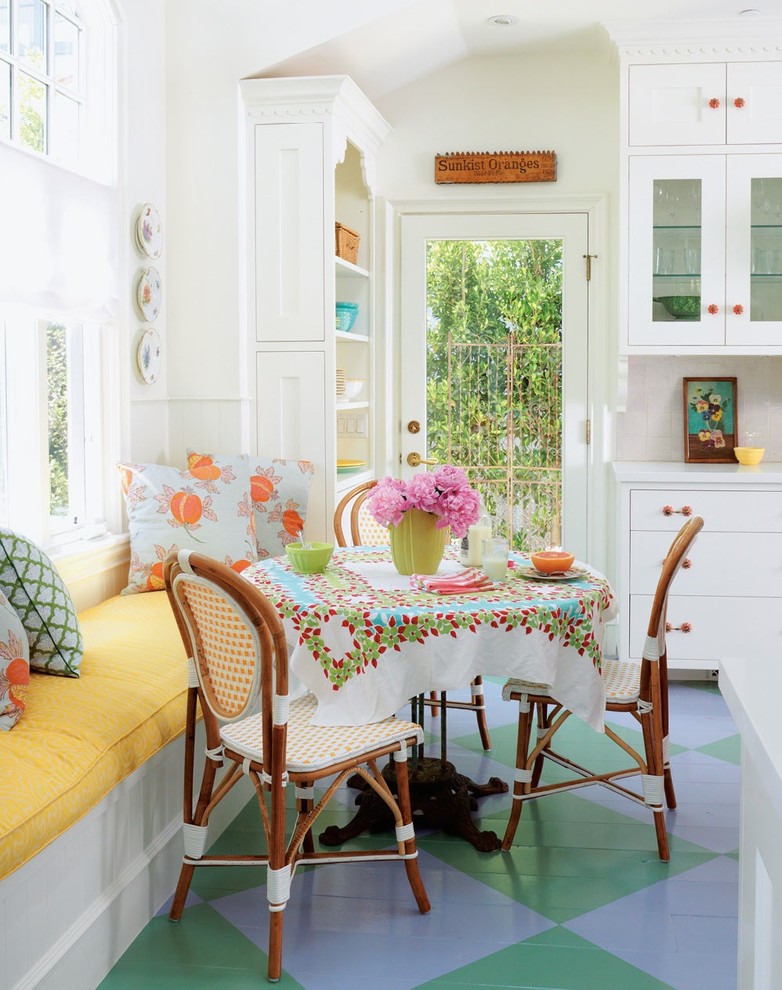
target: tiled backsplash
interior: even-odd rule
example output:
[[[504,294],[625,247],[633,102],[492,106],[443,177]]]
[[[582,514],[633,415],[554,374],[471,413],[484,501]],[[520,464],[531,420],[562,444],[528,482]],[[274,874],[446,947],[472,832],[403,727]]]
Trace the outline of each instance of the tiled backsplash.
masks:
[[[782,357],[723,357],[705,356],[669,357],[629,357],[626,410],[618,414],[616,429],[616,460],[684,461],[683,446],[684,417],[682,379],[686,377],[737,377],[739,445],[747,444],[747,432],[758,434],[748,445],[766,447],[765,461],[782,461]]]

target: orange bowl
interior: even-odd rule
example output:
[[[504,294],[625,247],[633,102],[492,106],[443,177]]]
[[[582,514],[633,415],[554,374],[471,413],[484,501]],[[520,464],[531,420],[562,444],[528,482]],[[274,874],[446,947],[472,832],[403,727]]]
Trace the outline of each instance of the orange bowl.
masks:
[[[548,574],[555,573],[564,572],[570,569],[575,559],[574,554],[558,550],[544,550],[531,553],[530,557],[533,567],[540,572]]]

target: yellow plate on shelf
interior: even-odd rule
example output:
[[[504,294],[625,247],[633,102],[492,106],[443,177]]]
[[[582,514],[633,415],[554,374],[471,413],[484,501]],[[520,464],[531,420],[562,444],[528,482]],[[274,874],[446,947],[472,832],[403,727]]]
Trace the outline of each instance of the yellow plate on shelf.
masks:
[[[355,472],[367,466],[367,462],[363,460],[351,459],[337,459],[337,472],[341,474]]]

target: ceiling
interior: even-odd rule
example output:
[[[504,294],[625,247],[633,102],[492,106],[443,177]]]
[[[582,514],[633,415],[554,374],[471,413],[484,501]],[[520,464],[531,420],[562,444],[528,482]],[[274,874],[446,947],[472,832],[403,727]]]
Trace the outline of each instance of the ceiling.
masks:
[[[706,22],[719,21],[727,37],[745,35],[768,16],[779,14],[779,0],[756,0],[761,5],[755,9],[752,0],[646,0],[645,4],[624,0],[436,0],[375,0],[371,6],[360,2],[362,24],[306,51],[300,51],[263,71],[262,75],[296,75],[349,74],[371,98],[376,98],[470,56],[523,55],[530,53],[609,51],[605,25],[653,26],[659,22],[687,22],[691,35],[701,24],[707,34]],[[503,27],[491,22],[492,15],[506,15],[515,22]],[[368,9],[377,11],[375,18],[367,20]]]

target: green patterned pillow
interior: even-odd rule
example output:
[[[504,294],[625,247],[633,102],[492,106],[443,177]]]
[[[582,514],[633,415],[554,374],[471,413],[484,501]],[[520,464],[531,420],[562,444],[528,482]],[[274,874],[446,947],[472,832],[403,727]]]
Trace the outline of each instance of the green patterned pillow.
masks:
[[[21,620],[29,640],[31,669],[46,673],[78,677],[83,651],[83,641],[72,599],[49,557],[46,553],[26,538],[0,527],[0,587]]]

